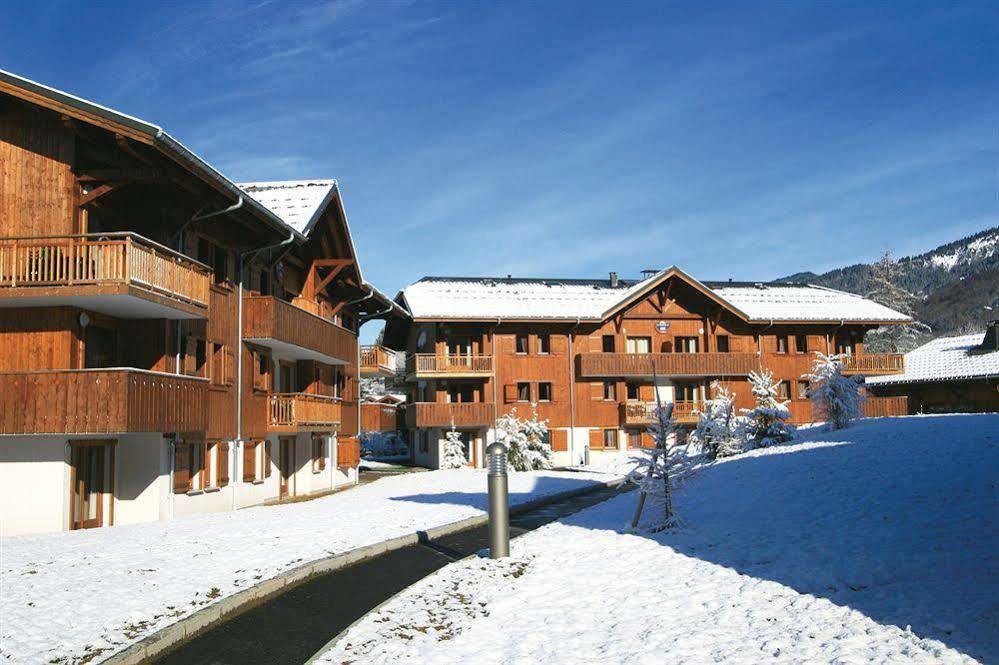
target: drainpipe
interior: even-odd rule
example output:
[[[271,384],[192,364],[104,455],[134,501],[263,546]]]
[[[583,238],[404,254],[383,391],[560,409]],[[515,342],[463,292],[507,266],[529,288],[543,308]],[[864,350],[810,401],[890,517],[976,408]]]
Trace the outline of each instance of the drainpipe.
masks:
[[[494,414],[493,430],[494,436],[494,442],[496,442],[498,413],[498,399],[496,371],[496,360],[497,356],[495,344],[495,331],[502,322],[502,317],[497,317],[496,322],[490,330],[490,340],[493,359],[493,374],[492,379]],[[488,432],[486,437],[488,440]]]
[[[574,358],[574,351],[573,346],[575,333],[579,326],[581,320],[578,316],[574,325],[569,333],[568,340],[569,344],[568,353],[569,375],[570,415],[570,426],[568,446],[568,450],[570,458],[570,466],[574,461],[574,444],[575,430],[574,415],[575,401],[574,397],[575,387],[575,378],[573,356]]]

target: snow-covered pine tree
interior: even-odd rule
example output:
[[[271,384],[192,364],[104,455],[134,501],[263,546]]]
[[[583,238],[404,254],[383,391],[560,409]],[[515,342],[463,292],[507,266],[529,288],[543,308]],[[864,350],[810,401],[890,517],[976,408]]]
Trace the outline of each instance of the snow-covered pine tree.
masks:
[[[898,285],[899,264],[893,258],[890,250],[886,250],[879,260],[872,266],[870,284],[866,297],[894,310],[913,317],[918,300],[915,296]],[[928,325],[913,319],[912,322],[896,325],[882,326],[867,333],[864,340],[866,350],[875,353],[905,353],[912,350],[924,342],[932,331]]]
[[[506,446],[508,454],[508,468],[513,471],[527,470],[522,452],[526,446],[526,437],[520,420],[517,416],[516,408],[512,408],[510,412],[499,417],[496,421],[496,440]]]
[[[756,406],[752,409],[741,409],[746,418],[744,430],[747,447],[765,447],[789,441],[793,438],[795,427],[786,422],[790,415],[787,405],[790,401],[780,401],[778,395],[778,382],[774,380],[772,373],[768,371],[750,373],[749,378],[752,393],[756,401]]]
[[[736,415],[734,403],[735,395],[729,391],[727,387],[716,381],[711,383],[713,398],[705,401],[705,409],[699,413],[699,421],[690,436],[690,442],[701,449],[711,459],[734,455],[742,452],[742,437],[743,419]]]
[[[508,451],[508,467],[514,471],[527,471],[551,468],[551,446],[545,442],[547,430],[547,421],[538,421],[536,409],[531,419],[523,420],[517,417],[516,408],[512,408],[510,413],[502,416],[497,420],[497,440],[505,445]]]
[[[521,421],[521,425],[525,436],[526,444],[522,454],[527,470],[540,470],[552,468],[552,450],[548,438],[547,420],[538,420],[537,404],[532,404],[532,418]]]
[[[441,469],[456,469],[465,467],[467,460],[465,455],[464,444],[460,433],[456,431],[454,423],[452,420],[451,429],[446,434],[442,454],[440,466]]]
[[[842,375],[844,355],[828,355],[816,352],[817,357],[810,374],[806,375],[809,380],[809,396],[813,406],[815,417],[824,420],[832,429],[841,429],[849,426],[853,420],[862,416],[862,403],[864,398],[859,385],[853,378]]]

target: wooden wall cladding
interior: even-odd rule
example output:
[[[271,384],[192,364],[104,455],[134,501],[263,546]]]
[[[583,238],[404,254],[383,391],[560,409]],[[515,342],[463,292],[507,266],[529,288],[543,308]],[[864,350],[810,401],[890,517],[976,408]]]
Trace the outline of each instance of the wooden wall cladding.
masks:
[[[78,309],[66,307],[56,307],[44,309],[0,309],[0,371],[13,372],[52,369],[72,369],[78,366],[79,341]]]
[[[399,427],[398,417],[400,410],[396,407],[373,403],[361,403],[361,421],[360,430],[363,432],[385,432],[396,431]]]

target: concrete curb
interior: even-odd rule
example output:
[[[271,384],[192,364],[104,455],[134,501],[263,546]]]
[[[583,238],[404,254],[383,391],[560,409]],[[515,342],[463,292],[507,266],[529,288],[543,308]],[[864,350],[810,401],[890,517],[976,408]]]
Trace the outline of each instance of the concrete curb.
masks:
[[[567,492],[513,507],[510,510],[511,515],[518,514],[555,502],[607,488],[617,487],[626,483],[622,477],[617,479]],[[330,650],[341,640],[358,624],[369,616],[411,589],[415,585],[422,581],[425,577],[404,588],[386,599],[357,619],[335,636],[315,653],[304,665],[315,665],[322,654]],[[471,554],[454,562],[462,561],[477,557],[479,554]],[[479,526],[486,523],[488,519],[482,519],[472,526]],[[437,537],[433,534],[430,538]],[[439,571],[435,571],[432,575]]]
[[[101,661],[108,665],[136,665],[161,656],[220,624],[256,607],[318,575],[325,574],[419,542],[421,533],[432,539],[485,524],[489,516],[483,514],[355,549],[298,566],[201,609],[171,625],[165,627]],[[617,478],[603,483],[597,483],[540,498],[511,507],[510,514],[519,514],[552,503],[583,494],[622,484],[624,479]]]

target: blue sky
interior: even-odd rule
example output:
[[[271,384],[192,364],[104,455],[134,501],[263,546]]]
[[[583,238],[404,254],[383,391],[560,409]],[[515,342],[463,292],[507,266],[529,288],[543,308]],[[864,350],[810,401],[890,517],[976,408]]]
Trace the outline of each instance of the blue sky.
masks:
[[[584,277],[677,264],[703,279],[765,279],[872,259],[887,247],[899,254],[915,253],[999,223],[999,3],[690,3],[372,3],[349,0],[335,3],[19,3],[6,6],[0,29],[1,67],[158,123],[236,181],[336,177],[341,183],[365,277],[389,293],[427,273]]]

